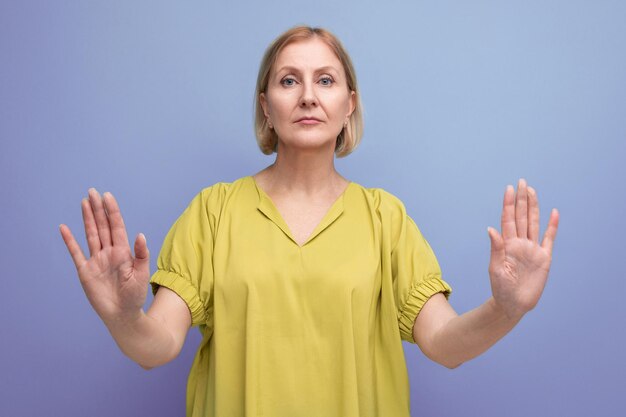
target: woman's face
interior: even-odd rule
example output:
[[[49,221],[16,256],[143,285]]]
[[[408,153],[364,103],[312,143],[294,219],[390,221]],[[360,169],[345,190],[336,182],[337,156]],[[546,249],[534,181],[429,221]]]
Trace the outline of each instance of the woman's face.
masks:
[[[292,43],[284,47],[279,54],[270,74],[266,93],[261,93],[260,99],[265,115],[279,137],[279,147],[286,146],[301,149],[310,149],[330,146],[334,150],[336,139],[355,107],[355,93],[348,89],[344,68],[330,47],[320,39],[313,38],[309,40]]]

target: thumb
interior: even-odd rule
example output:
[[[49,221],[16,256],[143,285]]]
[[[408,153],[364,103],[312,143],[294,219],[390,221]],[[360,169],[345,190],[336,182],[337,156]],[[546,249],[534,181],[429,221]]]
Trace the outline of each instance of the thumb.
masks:
[[[505,258],[504,241],[502,237],[498,232],[498,231],[491,227],[488,227],[488,232],[491,242],[491,255],[490,266],[503,265]]]
[[[149,273],[149,252],[146,239],[142,232],[136,238],[134,245],[135,260],[134,261],[134,269],[138,270],[138,272],[145,273]]]

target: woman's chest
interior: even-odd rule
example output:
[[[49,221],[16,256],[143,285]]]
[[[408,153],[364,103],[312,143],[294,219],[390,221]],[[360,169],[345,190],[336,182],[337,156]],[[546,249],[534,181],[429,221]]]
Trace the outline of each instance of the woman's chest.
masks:
[[[213,260],[214,276],[214,290],[216,301],[233,297],[252,297],[262,299],[273,299],[283,302],[296,299],[300,302],[317,304],[334,300],[346,301],[359,299],[368,301],[377,296],[380,290],[380,237],[371,222],[343,213],[323,228],[318,228],[314,237],[306,241],[321,220],[317,215],[300,222],[292,222],[291,236],[277,224],[257,212],[246,216],[232,217],[221,224],[215,239]],[[294,241],[291,237],[306,243],[302,246]],[[299,232],[305,235],[302,239],[298,239]]]
[[[332,203],[318,206],[289,204],[279,205],[276,206],[279,211],[291,234],[299,246],[303,246],[319,224],[323,220],[329,209]]]

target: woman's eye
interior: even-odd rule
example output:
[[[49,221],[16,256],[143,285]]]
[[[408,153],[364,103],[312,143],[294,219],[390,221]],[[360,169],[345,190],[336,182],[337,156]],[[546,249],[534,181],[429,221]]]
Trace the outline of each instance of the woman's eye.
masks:
[[[293,86],[295,84],[295,80],[291,78],[286,78],[281,81],[281,83],[282,85],[287,86]]]
[[[323,85],[326,86],[330,86],[334,82],[332,78],[330,77],[322,77],[319,82]]]

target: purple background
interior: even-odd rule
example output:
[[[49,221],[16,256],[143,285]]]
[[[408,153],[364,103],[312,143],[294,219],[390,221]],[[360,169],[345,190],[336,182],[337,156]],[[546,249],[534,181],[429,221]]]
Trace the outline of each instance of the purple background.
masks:
[[[179,359],[148,373],[123,356],[86,300],[56,226],[66,222],[84,243],[79,202],[91,185],[117,195],[131,236],[145,232],[154,262],[164,236],[175,219],[201,187],[255,173],[274,160],[259,153],[252,131],[252,101],[257,67],[266,45],[284,29],[301,22],[330,28],[343,40],[355,63],[364,98],[366,129],[361,147],[346,159],[337,161],[339,172],[367,187],[383,187],[401,198],[437,253],[445,277],[455,289],[450,303],[461,313],[477,306],[490,296],[487,268],[490,247],[485,227],[498,225],[504,187],[523,176],[539,190],[543,227],[550,207],[561,209],[561,223],[551,276],[540,304],[506,338],[482,356],[452,371],[429,362],[414,345],[405,344],[414,416],[610,416],[622,414],[626,370],[624,280],[626,108],[626,7],[623,1],[491,1],[383,2],[271,1],[240,4],[221,2],[100,1],[1,1],[0,8],[0,172],[3,208],[0,222],[2,281],[0,308],[0,416],[64,415],[69,416],[183,416],[186,378],[199,338],[193,329]]]

